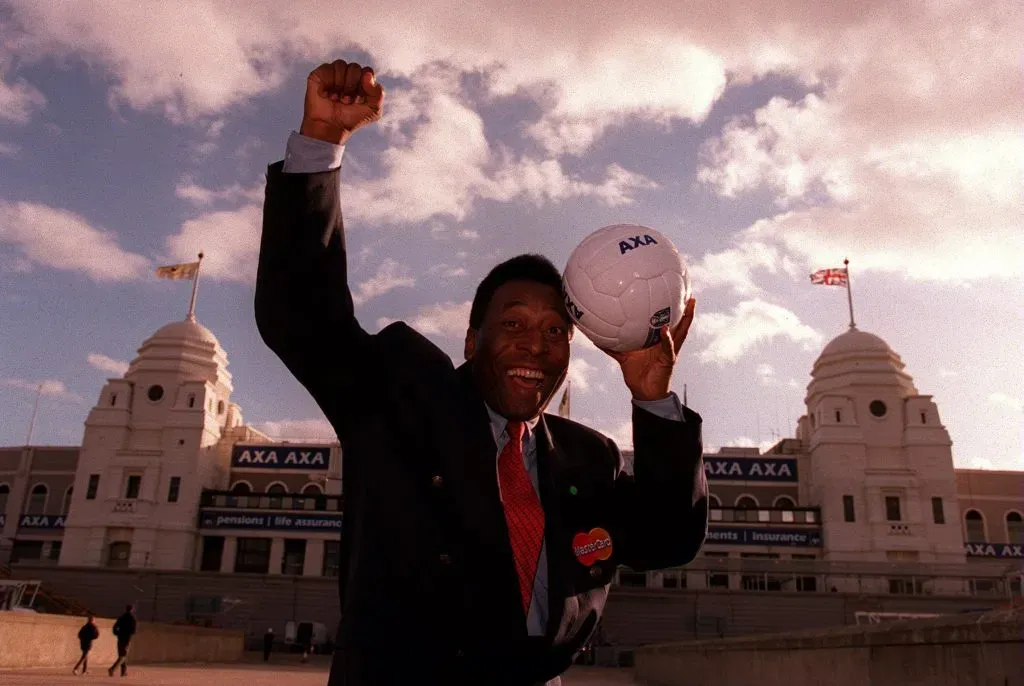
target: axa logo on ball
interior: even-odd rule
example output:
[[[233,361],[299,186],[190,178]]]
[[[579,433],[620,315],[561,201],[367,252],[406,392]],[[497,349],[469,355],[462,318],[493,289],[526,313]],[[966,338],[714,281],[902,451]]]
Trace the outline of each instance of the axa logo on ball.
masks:
[[[648,234],[641,236],[633,236],[619,242],[620,255],[625,253],[631,250],[649,245],[655,245],[659,243],[652,237]]]

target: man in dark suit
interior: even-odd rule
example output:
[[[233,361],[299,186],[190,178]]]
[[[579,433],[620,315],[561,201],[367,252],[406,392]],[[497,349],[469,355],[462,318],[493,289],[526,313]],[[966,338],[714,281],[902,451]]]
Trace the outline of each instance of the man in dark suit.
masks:
[[[707,525],[707,490],[702,463],[701,420],[669,390],[674,364],[693,317],[692,300],[676,330],[663,329],[660,346],[614,356],[633,397],[634,475],[623,473],[619,448],[601,433],[543,411],[567,373],[572,328],[562,300],[560,273],[546,258],[524,254],[495,267],[476,289],[465,340],[465,363],[458,367],[436,346],[402,322],[370,335],[357,322],[347,280],[346,250],[339,199],[339,166],[344,145],[355,130],[381,118],[384,94],[371,69],[339,61],[316,68],[308,78],[301,132],[292,134],[284,161],[269,166],[255,304],[257,325],[264,340],[319,404],[342,442],[345,509],[339,580],[342,616],[329,684],[396,685],[408,683],[527,686],[556,683],[595,630],[618,564],[641,570],[681,565],[693,559],[704,541]]]

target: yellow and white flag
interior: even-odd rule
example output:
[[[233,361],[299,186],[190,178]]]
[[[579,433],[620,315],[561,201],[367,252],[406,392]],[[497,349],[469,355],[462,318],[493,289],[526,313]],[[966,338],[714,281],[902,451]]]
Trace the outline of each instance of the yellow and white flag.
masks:
[[[199,262],[188,263],[157,267],[156,274],[159,278],[176,279],[191,279],[195,277],[199,267]]]

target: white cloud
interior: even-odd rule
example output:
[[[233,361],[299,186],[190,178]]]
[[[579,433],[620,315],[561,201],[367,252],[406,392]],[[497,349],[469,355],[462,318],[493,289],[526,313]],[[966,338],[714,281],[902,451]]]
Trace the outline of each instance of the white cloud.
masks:
[[[700,355],[702,361],[720,364],[734,362],[760,343],[771,341],[780,336],[802,345],[805,350],[811,350],[822,343],[824,337],[808,325],[802,323],[796,314],[785,308],[758,299],[741,301],[730,313],[704,313],[699,320],[699,327],[695,331],[700,338],[710,338],[709,342]]]
[[[694,290],[728,286],[738,295],[747,296],[761,294],[764,290],[754,282],[754,273],[759,270],[774,274],[781,271],[793,277],[802,272],[794,261],[788,257],[777,246],[754,240],[738,241],[736,246],[719,252],[706,254],[699,260],[689,265],[689,271]]]
[[[1008,395],[1000,392],[989,394],[988,400],[991,404],[1008,409],[1016,413],[1021,413],[1024,409],[1024,401],[1020,398]]]
[[[352,291],[352,297],[354,304],[359,305],[373,298],[386,293],[396,288],[414,286],[416,282],[411,276],[407,268],[392,259],[384,259],[375,275],[369,279],[360,283]]]
[[[45,106],[46,98],[35,87],[21,79],[10,81],[4,79],[3,69],[0,67],[0,120],[4,120],[18,124],[25,124],[29,122],[33,113]]]
[[[568,175],[558,157],[583,152],[616,126],[701,123],[729,84],[744,84],[769,74],[794,80],[815,92],[794,102],[777,97],[749,118],[731,123],[707,148],[702,178],[726,195],[736,195],[761,186],[773,189],[784,212],[755,226],[748,239],[774,245],[805,266],[847,253],[856,267],[901,270],[923,280],[1020,276],[1024,245],[1019,228],[1024,147],[1019,131],[1024,105],[1017,88],[1024,69],[1019,53],[1020,4],[1012,0],[930,3],[909,12],[888,1],[859,8],[804,0],[732,5],[635,1],[628,10],[605,0],[589,4],[587,15],[537,0],[491,7],[486,14],[455,12],[442,0],[402,1],[346,8],[344,14],[303,13],[281,4],[195,2],[136,7],[110,1],[84,3],[13,2],[0,53],[4,70],[50,58],[78,57],[111,83],[111,101],[204,127],[208,142],[217,142],[228,108],[279,88],[323,59],[367,50],[391,96],[381,127],[390,138],[384,178],[357,183],[346,206],[350,216],[368,221],[414,222],[438,215],[464,219],[479,199],[549,202],[589,196],[613,206],[627,202],[651,182],[612,164],[593,180]],[[514,94],[536,102],[537,115],[518,123],[520,132],[540,142],[545,155],[517,157],[493,150],[476,113],[482,102]],[[0,108],[23,120],[42,97],[16,73],[6,73],[5,96],[17,106]],[[461,79],[478,76],[483,91],[472,104],[461,96]],[[715,272],[746,296],[757,292],[749,278],[728,279],[720,269]]]
[[[40,392],[40,384],[41,386],[41,395],[71,402],[78,403],[84,402],[84,398],[67,388],[63,381],[55,380],[30,381],[16,378],[3,380],[2,384],[8,386],[35,393]]]
[[[806,267],[828,266],[839,256],[850,255],[853,269],[898,271],[920,280],[959,282],[993,276],[1007,278],[1024,274],[1024,239],[1019,228],[1024,205],[1019,189],[1024,183],[1024,139],[1019,132],[1021,105],[1005,102],[998,87],[993,102],[974,103],[966,93],[987,100],[976,83],[942,72],[963,57],[965,69],[978,68],[976,54],[956,53],[965,46],[953,44],[950,56],[918,64],[920,74],[908,74],[905,59],[895,59],[890,78],[868,79],[863,77],[884,67],[874,60],[899,57],[883,49],[882,57],[865,55],[866,63],[839,73],[835,85],[795,102],[776,97],[749,118],[736,119],[705,146],[700,178],[727,197],[758,189],[773,189],[782,212],[752,224],[741,241],[776,244]],[[935,86],[916,96],[906,79],[924,78]],[[959,88],[933,83],[948,76]],[[881,106],[899,116],[880,117]],[[894,90],[893,76],[905,77]]]
[[[346,214],[352,219],[369,223],[421,223],[435,218],[467,219],[478,200],[510,201],[525,200],[536,205],[590,196],[611,207],[630,204],[636,191],[654,187],[653,181],[611,163],[597,181],[590,181],[567,174],[559,160],[512,156],[508,151],[494,149],[486,138],[482,117],[466,102],[448,69],[418,72],[415,87],[397,90],[389,99],[398,103],[380,122],[391,146],[381,155],[382,177],[357,179],[346,184]],[[476,230],[463,230],[459,236],[468,240],[480,237]]]
[[[468,270],[466,268],[442,263],[433,265],[428,269],[428,273],[434,275],[439,275],[444,278],[452,278],[464,276],[468,275]]]
[[[203,277],[245,283],[255,283],[257,269],[262,221],[262,205],[248,204],[237,209],[207,212],[184,222],[178,234],[166,238],[167,261],[194,261],[197,253],[202,252],[204,256],[202,270]]]
[[[633,427],[631,421],[626,421],[613,428],[604,428],[596,427],[599,432],[612,439],[621,450],[631,450],[633,447]]]
[[[23,202],[8,203],[0,201],[0,242],[16,246],[28,261],[36,265],[81,273],[98,282],[124,281],[140,278],[150,267],[150,262],[146,257],[121,249],[114,233],[91,226],[86,219],[72,212],[35,203]]]
[[[198,207],[205,207],[217,203],[237,203],[242,201],[255,202],[262,202],[264,195],[264,184],[262,183],[249,187],[245,187],[237,183],[229,187],[218,189],[205,188],[195,183],[190,176],[186,176],[178,184],[175,189],[176,196],[185,200]]]
[[[337,439],[336,434],[333,428],[327,420],[322,418],[313,418],[309,419],[288,419],[268,421],[258,424],[257,429],[276,440],[301,441],[299,440],[333,441]]]
[[[778,439],[768,439],[757,442],[750,438],[745,436],[741,436],[732,439],[725,443],[722,447],[744,447],[751,448],[756,447],[762,454],[776,443]]]
[[[421,309],[414,315],[404,320],[407,324],[425,336],[436,336],[444,338],[461,340],[465,335],[468,326],[471,301],[456,303],[449,301],[428,306]],[[377,322],[378,327],[382,328],[396,320],[388,318],[380,318]]]
[[[102,354],[96,353],[89,353],[87,357],[87,362],[93,367],[99,370],[122,376],[127,372],[130,363],[123,361],[114,359]]]
[[[571,382],[574,391],[587,392],[590,387],[590,380],[593,375],[599,369],[582,357],[571,357],[568,372],[568,378]]]
[[[772,365],[768,363],[761,363],[757,365],[756,374],[763,385],[770,385],[774,383],[777,378],[775,374],[775,371]]]

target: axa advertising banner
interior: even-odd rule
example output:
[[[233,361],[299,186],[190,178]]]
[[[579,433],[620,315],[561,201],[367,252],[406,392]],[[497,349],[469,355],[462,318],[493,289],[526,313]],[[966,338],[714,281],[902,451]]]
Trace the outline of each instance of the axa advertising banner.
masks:
[[[797,482],[797,460],[792,458],[721,458],[704,456],[704,466],[707,480],[748,481],[785,482]]]
[[[980,542],[974,543],[965,543],[965,552],[968,557],[1012,558],[1020,559],[1024,557],[1024,545],[1016,544],[1007,544]]]
[[[238,444],[233,447],[231,463],[233,468],[288,469],[310,471],[328,470],[330,461],[330,445],[260,445]]]
[[[707,543],[738,545],[780,546],[803,547],[822,547],[821,529],[794,529],[778,527],[737,527],[717,526],[711,525],[706,538]]]
[[[65,525],[65,515],[39,515],[23,514],[19,520],[19,529],[31,529],[44,530],[63,529]]]
[[[200,511],[199,526],[203,529],[234,529],[276,531],[341,531],[343,513],[292,514],[286,514],[270,512],[261,512],[205,509]]]

